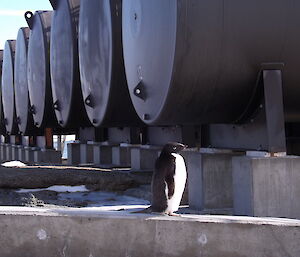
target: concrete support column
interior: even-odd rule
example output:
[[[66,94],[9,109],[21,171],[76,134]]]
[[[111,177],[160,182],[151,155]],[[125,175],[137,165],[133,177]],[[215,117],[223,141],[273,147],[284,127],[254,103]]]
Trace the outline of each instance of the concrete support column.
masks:
[[[19,161],[18,150],[18,145],[11,145],[12,151],[11,149],[12,153],[12,160],[15,161]]]
[[[6,161],[6,144],[5,143],[1,143],[0,146],[0,154],[1,156],[0,157],[2,162],[5,161]]]
[[[163,147],[157,146],[143,145],[138,147],[133,147],[131,150],[131,168],[133,171],[137,171],[148,170],[153,171],[155,167],[155,162],[159,155]]]
[[[225,151],[207,152],[196,151],[185,153],[186,158],[185,158],[188,171],[189,201],[190,208],[200,211],[206,209],[228,209],[233,208],[232,176],[232,157],[236,155]]]
[[[18,145],[17,148],[18,155],[18,159],[22,162],[26,161],[25,155],[25,151],[24,146],[20,145]]]
[[[113,146],[112,149],[112,164],[115,165],[119,166],[130,167],[131,165],[131,148],[134,146],[127,144],[122,144],[119,146]]]
[[[285,157],[235,157],[232,162],[233,168],[233,186],[234,214],[238,215],[257,216],[267,216],[276,217],[295,218],[299,219],[300,215],[300,206],[297,201],[300,197],[300,157],[289,156]]]
[[[68,164],[71,165],[76,165],[80,163],[80,143],[76,142],[72,143],[70,143],[67,145],[68,157]]]
[[[25,153],[25,162],[30,163],[34,163],[34,152],[38,149],[35,147],[24,147]]]
[[[6,161],[11,161],[12,159],[12,145],[10,144],[5,144],[6,157]]]
[[[111,145],[107,143],[94,143],[93,146],[93,156],[94,164],[107,165],[111,165],[112,163],[112,148],[116,145]]]
[[[43,163],[52,164],[60,164],[61,162],[61,152],[53,149],[47,149],[43,148],[36,151],[34,151],[34,162],[36,163],[40,163],[45,164]]]
[[[85,144],[80,144],[80,164],[89,164],[93,163],[93,145],[89,143]]]

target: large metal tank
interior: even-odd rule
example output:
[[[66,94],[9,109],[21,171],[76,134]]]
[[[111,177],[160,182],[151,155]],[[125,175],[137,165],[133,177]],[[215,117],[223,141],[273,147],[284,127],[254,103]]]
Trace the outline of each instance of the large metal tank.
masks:
[[[79,28],[79,53],[81,80],[82,91],[86,110],[89,118],[94,126],[129,126],[138,124],[139,120],[130,100],[125,74],[122,47],[122,0],[101,1],[97,0],[81,0]]]
[[[17,122],[19,130],[22,135],[30,135],[36,131],[36,127],[34,125],[32,114],[30,111],[30,106],[31,106],[29,98],[28,84],[27,73],[27,59],[28,45],[30,30],[29,28],[20,28],[18,34],[16,43],[15,60],[15,99]]]
[[[248,105],[251,98],[255,94],[257,77],[263,63],[285,63],[283,74],[285,114],[286,121],[300,121],[300,75],[299,71],[300,63],[300,34],[298,30],[300,23],[300,2],[291,0],[230,1],[216,0],[211,1],[207,0],[192,1],[185,0],[125,0],[123,4],[123,35],[125,64],[130,94],[139,116],[148,124],[169,125],[215,123],[229,123],[238,121]]]
[[[51,25],[52,11],[37,11],[34,15],[30,12],[28,12],[24,15],[31,30],[28,47],[28,84],[31,107],[31,111],[33,115],[35,125],[39,128],[44,127],[51,127],[56,126],[57,122],[56,121],[53,107],[51,87],[50,70],[49,56],[50,42]]]
[[[3,50],[0,50],[0,133],[1,135],[5,135],[6,134],[6,130],[4,122],[4,116],[3,111],[2,96],[1,98],[2,92],[2,72],[3,56]]]
[[[52,19],[50,51],[50,64],[53,100],[53,104],[58,122],[62,127],[76,127],[88,125],[88,120],[84,105],[81,91],[78,54],[78,26],[79,16],[80,0],[50,0],[54,10]]]
[[[14,89],[14,64],[16,40],[7,40],[5,44],[3,56],[2,75],[2,98],[4,118],[4,122],[6,129],[7,133],[12,135],[17,133],[16,114],[15,110]]]

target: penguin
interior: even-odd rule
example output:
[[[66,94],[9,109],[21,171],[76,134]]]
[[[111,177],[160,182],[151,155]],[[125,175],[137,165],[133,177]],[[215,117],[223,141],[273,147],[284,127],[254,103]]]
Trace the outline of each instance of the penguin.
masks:
[[[135,213],[149,213],[151,212],[165,214],[171,216],[179,216],[174,213],[178,210],[182,197],[185,187],[187,176],[186,166],[183,157],[179,153],[188,146],[182,145],[184,144],[174,142],[170,142],[164,146],[160,155],[156,161],[155,165],[155,169],[152,178],[151,188],[152,194],[151,206],[145,210]]]

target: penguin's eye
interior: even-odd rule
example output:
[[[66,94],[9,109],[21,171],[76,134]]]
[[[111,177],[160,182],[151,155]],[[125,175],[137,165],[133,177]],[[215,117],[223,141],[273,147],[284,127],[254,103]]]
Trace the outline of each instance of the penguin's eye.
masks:
[[[176,150],[176,147],[173,147],[173,150]]]

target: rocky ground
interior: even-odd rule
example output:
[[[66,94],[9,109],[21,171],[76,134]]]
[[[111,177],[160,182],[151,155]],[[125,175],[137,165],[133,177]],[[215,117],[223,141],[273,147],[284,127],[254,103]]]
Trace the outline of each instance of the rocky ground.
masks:
[[[15,206],[46,207],[46,208],[57,207],[87,207],[129,204],[148,205],[151,197],[150,188],[151,178],[152,174],[148,172],[144,173],[140,172],[132,173],[127,170],[121,170],[80,167],[54,166],[38,166],[6,167],[0,166],[0,205]]]

